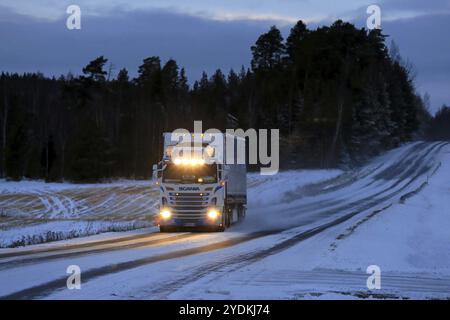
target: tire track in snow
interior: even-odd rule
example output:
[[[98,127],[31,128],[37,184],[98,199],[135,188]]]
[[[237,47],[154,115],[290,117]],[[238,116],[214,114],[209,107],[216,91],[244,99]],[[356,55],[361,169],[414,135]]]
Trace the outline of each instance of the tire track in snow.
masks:
[[[110,242],[105,245],[111,245],[104,248],[105,244],[101,245],[97,244],[90,246],[80,247],[82,246],[75,247],[79,251],[71,252],[65,252],[59,253],[57,252],[63,250],[53,250],[54,254],[35,257],[29,257],[3,262],[0,261],[0,270],[8,269],[29,264],[42,263],[58,259],[71,258],[114,251],[144,248],[156,245],[165,245],[180,241],[181,240],[191,240],[199,237],[203,234],[197,233],[185,233],[183,234],[178,234],[171,236],[151,239],[155,237],[149,236],[142,238],[138,238],[116,242]],[[41,253],[47,253],[50,251],[44,251]],[[68,248],[63,251],[70,251]],[[32,253],[27,254],[32,256]],[[132,240],[139,240],[137,242]],[[132,241],[132,243],[126,243]]]
[[[20,190],[7,191],[0,193],[0,205],[7,211],[14,210],[17,214],[29,216],[34,221],[48,222],[48,220],[59,221],[76,217],[80,219],[87,217],[90,219],[105,220],[111,219],[124,221],[139,220],[146,220],[155,203],[155,192],[150,184],[145,186],[139,184],[131,186],[119,187],[115,186],[111,187],[98,186],[75,188],[64,188],[60,190],[37,190],[33,188],[24,191]],[[7,228],[7,224],[3,224],[3,228]],[[116,193],[111,197],[111,192]],[[8,222],[4,218],[2,222]]]
[[[263,237],[277,232],[279,231],[270,231],[268,232],[257,232],[235,237],[207,245],[195,247],[187,249],[177,250],[140,259],[124,262],[108,265],[102,267],[90,269],[83,272],[83,282],[85,283],[98,277],[119,272],[162,261],[179,258],[206,252],[214,251],[225,248],[234,246],[244,242]],[[1,300],[31,299],[42,298],[58,290],[65,289],[67,277],[63,277],[52,281],[0,297]]]
[[[225,271],[229,272],[235,271],[243,267],[261,260],[267,257],[281,252],[332,227],[336,226],[348,220],[361,213],[366,212],[371,208],[384,202],[399,194],[420,177],[429,170],[418,170],[419,172],[414,176],[410,180],[407,184],[380,199],[374,201],[360,206],[357,210],[353,211],[325,224],[297,234],[266,249],[237,255],[230,258],[222,259],[205,266],[194,269],[189,275],[181,277],[156,287],[150,292],[148,297],[160,299],[168,298],[169,295],[186,285],[194,282],[208,275],[216,273],[220,277],[223,272],[219,271]],[[436,143],[430,151],[437,147],[434,154],[438,153],[447,143]]]
[[[119,244],[123,242],[135,240],[143,240],[153,238],[164,238],[164,239],[172,237],[170,234],[166,237],[161,237],[161,233],[157,232],[153,233],[148,233],[129,236],[123,236],[118,238],[102,240],[86,242],[77,244],[60,245],[55,247],[34,249],[18,251],[14,252],[2,253],[0,255],[0,259],[17,257],[31,255],[36,254],[58,252],[70,250],[81,249],[110,244]]]
[[[270,273],[270,277],[267,273],[256,274],[246,285],[252,285],[256,287],[279,286],[284,286],[289,285],[294,288],[291,291],[294,296],[299,295],[304,296],[310,293],[313,293],[322,286],[326,286],[328,290],[320,291],[322,294],[327,292],[358,296],[362,294],[369,296],[375,292],[368,292],[366,287],[367,275],[364,271],[355,271],[324,269],[315,269],[309,271],[287,270],[280,270],[276,273]],[[410,273],[401,273],[384,271],[382,279],[382,290],[377,290],[376,294],[380,296],[385,295],[389,298],[401,297],[406,293],[424,295],[436,294],[438,298],[446,298],[450,297],[450,277],[446,276],[441,276],[433,277],[422,274]],[[338,288],[345,284],[346,291],[334,291],[340,289],[334,289],[330,292],[330,287]],[[295,290],[295,284],[302,287],[301,291]],[[233,282],[237,285],[240,283]]]
[[[302,241],[343,222],[362,212],[366,211],[376,205],[397,195],[425,173],[427,172],[427,167],[423,166],[413,171],[400,171],[402,181],[408,178],[403,172],[417,173],[414,177],[410,177],[409,181],[398,189],[383,197],[366,203],[362,201],[359,208],[332,221],[315,228],[299,233],[289,239],[282,241],[267,249],[262,250],[242,255],[233,256],[231,259],[210,265],[204,268],[196,268],[193,273],[181,279],[167,283],[154,290],[158,295],[166,296],[181,287],[189,283],[193,282],[226,266],[226,268],[232,267],[235,269],[262,259],[268,256],[285,250]],[[238,239],[231,239],[211,245],[196,247],[191,249],[172,252],[165,255],[159,255],[123,263],[116,264],[89,270],[84,272],[84,281],[88,281],[98,277],[131,269],[157,262],[225,248],[261,237],[281,232],[281,230],[273,230],[244,235]],[[39,286],[20,291],[2,298],[33,298],[45,296],[58,289],[64,287],[65,283],[65,277]],[[398,186],[400,182],[392,185],[384,191],[378,192],[377,196],[381,195],[389,190],[394,186]],[[439,144],[434,144],[429,151],[435,148],[439,149],[434,154],[438,152],[445,144],[438,148]],[[420,154],[419,159],[425,159],[427,155]],[[371,199],[374,197],[367,197],[366,199]],[[350,205],[355,205],[355,203],[350,203]]]
[[[409,177],[404,173],[408,172],[411,174],[410,168],[413,168],[417,171],[418,165],[422,164],[426,157],[436,148],[438,149],[434,154],[442,149],[441,148],[447,143],[437,143],[422,151],[416,162],[404,168],[398,167],[401,171],[398,174],[400,178],[391,185],[387,187],[385,185],[387,182],[380,186],[381,190],[377,193],[373,194],[374,190],[365,191],[365,187],[359,188],[357,192],[351,190],[337,199],[335,194],[329,199],[326,198],[319,201],[316,199],[311,199],[311,201],[305,204],[301,204],[291,208],[288,210],[295,213],[299,211],[312,211],[315,209],[322,209],[328,205],[332,204],[336,204],[344,202],[347,206],[353,206],[362,201],[370,199],[389,190],[390,190],[406,180]],[[358,194],[362,194],[365,198],[354,200]],[[339,207],[335,207],[334,210],[340,210],[345,209],[344,205]],[[347,185],[343,188],[335,188],[335,190],[345,191]],[[368,192],[372,192],[372,194],[367,195]],[[397,167],[397,163],[392,164]],[[359,179],[355,182],[358,183]],[[328,193],[327,191],[322,193]],[[320,195],[320,192],[316,193]]]

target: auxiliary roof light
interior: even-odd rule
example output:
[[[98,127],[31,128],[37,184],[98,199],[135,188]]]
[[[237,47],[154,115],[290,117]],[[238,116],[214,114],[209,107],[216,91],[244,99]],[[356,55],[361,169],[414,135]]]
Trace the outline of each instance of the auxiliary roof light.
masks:
[[[204,159],[200,158],[199,159],[193,158],[175,158],[173,161],[175,165],[188,165],[192,166],[203,165],[207,162]]]

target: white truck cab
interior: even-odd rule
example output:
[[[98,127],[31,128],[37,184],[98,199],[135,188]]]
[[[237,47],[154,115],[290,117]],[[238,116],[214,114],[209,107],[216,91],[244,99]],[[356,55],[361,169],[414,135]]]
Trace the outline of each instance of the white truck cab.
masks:
[[[175,158],[168,152],[170,145],[168,137],[169,133],[164,133],[164,156],[158,165],[153,165],[153,175],[160,192],[159,210],[155,221],[161,232],[180,230],[180,229],[199,230],[223,231],[232,224],[242,220],[245,216],[246,208],[246,164],[222,164],[192,157],[183,159]],[[203,144],[201,148],[208,148],[208,144]]]

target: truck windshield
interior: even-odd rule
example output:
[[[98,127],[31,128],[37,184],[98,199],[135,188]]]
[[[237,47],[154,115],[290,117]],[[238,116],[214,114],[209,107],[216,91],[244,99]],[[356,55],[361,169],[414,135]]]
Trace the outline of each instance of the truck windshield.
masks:
[[[213,183],[217,182],[217,166],[213,164],[208,165],[194,166],[195,167],[187,166],[178,166],[174,164],[167,164],[167,165],[162,174],[163,182],[170,183]]]

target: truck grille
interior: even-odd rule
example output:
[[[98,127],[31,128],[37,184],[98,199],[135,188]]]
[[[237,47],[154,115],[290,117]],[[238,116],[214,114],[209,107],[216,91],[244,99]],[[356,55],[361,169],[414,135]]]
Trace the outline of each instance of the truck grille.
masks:
[[[209,193],[198,193],[170,192],[168,202],[173,211],[174,216],[175,218],[190,219],[197,219],[205,216],[209,201]]]

